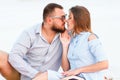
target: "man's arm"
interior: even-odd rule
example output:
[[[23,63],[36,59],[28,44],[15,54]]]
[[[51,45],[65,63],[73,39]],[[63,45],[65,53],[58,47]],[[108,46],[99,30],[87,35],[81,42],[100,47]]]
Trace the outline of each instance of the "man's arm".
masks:
[[[23,32],[22,34],[17,41],[13,47],[10,54],[9,55],[9,61],[12,66],[19,72],[22,74],[27,76],[31,78],[32,78],[36,77],[34,76],[39,72],[33,68],[28,64],[30,63],[27,63],[24,59],[24,58],[26,55],[26,54],[28,51],[31,45],[30,39],[31,41],[29,34],[27,32]]]

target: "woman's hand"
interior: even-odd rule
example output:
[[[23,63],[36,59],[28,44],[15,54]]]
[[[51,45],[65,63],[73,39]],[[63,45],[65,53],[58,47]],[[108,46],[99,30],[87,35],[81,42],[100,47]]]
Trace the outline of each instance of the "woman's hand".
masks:
[[[74,76],[79,74],[81,73],[77,70],[79,69],[74,69],[76,70],[71,70],[63,72],[62,74],[65,76]]]
[[[69,43],[70,43],[70,39],[71,39],[67,31],[63,32],[65,33],[61,33],[60,38],[61,43],[62,42],[63,47],[68,47]]]

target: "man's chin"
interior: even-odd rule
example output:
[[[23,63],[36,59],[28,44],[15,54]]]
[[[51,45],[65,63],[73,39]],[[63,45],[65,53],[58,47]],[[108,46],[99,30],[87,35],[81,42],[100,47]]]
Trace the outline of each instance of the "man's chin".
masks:
[[[64,33],[66,29],[65,28],[62,32],[61,30],[61,33]]]
[[[56,32],[62,33],[66,31],[64,30],[57,30]]]
[[[54,29],[56,28],[52,29],[54,31],[58,33],[62,33],[65,32],[66,29],[65,28],[63,29]]]

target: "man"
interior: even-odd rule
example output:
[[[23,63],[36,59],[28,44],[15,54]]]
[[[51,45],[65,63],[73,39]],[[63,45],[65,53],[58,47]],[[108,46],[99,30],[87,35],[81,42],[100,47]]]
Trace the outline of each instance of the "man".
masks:
[[[8,57],[8,55],[5,55],[6,59],[4,62],[7,64],[1,67],[3,68],[0,69],[3,69],[4,66],[9,66],[9,68],[7,68],[6,71],[3,71],[2,71],[2,75],[8,79],[6,80],[30,80],[35,79],[42,80],[42,79],[40,76],[39,78],[37,77],[47,73],[47,70],[53,70],[57,71],[59,69],[61,61],[62,48],[61,43],[59,37],[59,33],[64,32],[65,30],[65,26],[64,28],[65,22],[65,14],[62,6],[54,3],[50,3],[44,8],[43,15],[43,23],[41,24],[36,25],[33,27],[29,29],[24,31],[21,35],[17,41],[14,45]],[[13,73],[14,70],[14,73],[13,75],[7,74],[7,73]],[[9,65],[11,64],[15,69],[15,70]],[[11,79],[9,79],[9,75],[13,78]],[[14,76],[16,77],[17,74],[17,79],[14,79]],[[21,74],[20,79],[19,77],[19,73]],[[7,56],[8,58],[9,64],[7,61]],[[8,69],[10,69],[9,72],[7,72],[7,70]],[[0,53],[3,54],[3,52]],[[16,74],[15,73],[18,73]]]

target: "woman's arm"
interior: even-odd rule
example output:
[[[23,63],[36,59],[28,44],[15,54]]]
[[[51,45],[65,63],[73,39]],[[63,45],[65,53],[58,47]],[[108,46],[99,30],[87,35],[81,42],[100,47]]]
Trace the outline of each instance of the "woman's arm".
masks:
[[[77,69],[64,72],[63,71],[63,75],[70,76],[77,75],[81,73],[85,73],[94,72],[100,71],[108,68],[108,61],[106,60],[104,61],[98,62],[98,63],[86,66],[85,66],[81,68],[77,68]]]
[[[70,65],[67,57],[67,50],[69,49],[65,48],[63,51],[62,58],[62,64],[61,65],[63,69],[63,71],[68,71],[70,69]]]
[[[78,69],[79,73],[83,72],[87,73],[85,72],[95,72],[103,70],[108,68],[108,60],[103,60],[105,61],[98,62],[95,64],[94,64],[80,68]]]

